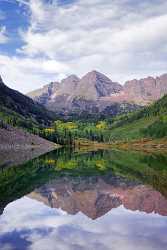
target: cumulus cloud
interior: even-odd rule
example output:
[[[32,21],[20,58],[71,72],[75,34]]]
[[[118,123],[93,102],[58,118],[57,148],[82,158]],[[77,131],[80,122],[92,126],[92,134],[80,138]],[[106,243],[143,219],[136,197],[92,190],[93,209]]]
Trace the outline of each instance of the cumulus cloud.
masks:
[[[22,57],[15,56],[11,57],[11,56],[0,55],[0,68],[2,73],[2,77],[5,83],[8,83],[9,87],[19,90],[24,93],[26,93],[32,89],[37,87],[41,87],[51,81],[54,81],[56,77],[56,79],[61,79],[65,77],[67,72],[70,73],[70,71],[67,65],[58,61],[49,59],[38,58]]]
[[[24,58],[29,58],[35,65],[38,60],[40,65],[45,60],[47,71],[55,71],[55,78],[73,73],[77,74],[81,76],[87,72],[94,69],[101,71],[106,74],[114,80],[123,83],[124,81],[134,77],[140,78],[149,75],[158,75],[166,71],[166,65],[167,39],[166,34],[167,28],[167,2],[164,0],[155,1],[121,0],[77,0],[65,5],[57,0],[49,1],[37,0],[18,1],[26,4],[29,21],[29,27],[25,30],[20,30],[19,33],[24,44],[16,51]],[[45,75],[45,71],[42,66],[41,70],[37,70],[36,74]],[[39,85],[37,81],[33,81],[34,85]],[[41,81],[40,76],[35,76]],[[49,78],[45,77],[42,82]],[[33,70],[32,75],[35,74]]]
[[[151,250],[160,250],[165,248],[166,244],[165,231],[167,219],[162,216],[154,214],[147,214],[135,211],[129,211],[122,207],[113,210],[96,220],[91,220],[81,213],[74,215],[69,215],[61,210],[59,209],[52,209],[44,205],[43,203],[24,197],[9,204],[5,209],[3,214],[0,219],[0,242],[0,248],[4,250],[8,247],[14,248],[12,239],[17,235],[18,242],[17,243],[20,247],[24,242],[28,242],[27,250],[55,250],[55,246],[57,250],[80,250],[93,249],[102,250],[117,249],[140,250],[144,249]],[[8,238],[7,246],[3,240],[7,234]]]

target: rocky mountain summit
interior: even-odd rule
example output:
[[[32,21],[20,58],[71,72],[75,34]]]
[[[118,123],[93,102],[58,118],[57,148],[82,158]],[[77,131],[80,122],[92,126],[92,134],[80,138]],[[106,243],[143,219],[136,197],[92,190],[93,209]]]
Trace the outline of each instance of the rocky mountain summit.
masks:
[[[81,97],[86,99],[87,100],[95,100],[95,101],[101,97],[110,96],[113,94],[119,93],[122,89],[122,86],[118,83],[112,82],[109,78],[102,74],[96,71],[92,71],[87,74],[79,81],[77,87],[76,85],[76,89],[74,89],[73,98],[77,97]]]
[[[143,78],[145,79],[127,81],[124,85],[114,82],[104,75],[97,71],[93,71],[88,73],[84,76],[81,79],[74,75],[72,75],[63,80],[59,83],[57,82],[53,82],[45,86],[41,89],[28,93],[28,97],[29,96],[41,104],[45,105],[49,110],[67,113],[70,112],[87,112],[94,113],[101,112],[106,113],[122,113],[126,111],[132,111],[140,106],[147,105],[159,99],[167,93],[167,74],[165,74],[155,78],[151,77]],[[116,110],[115,112],[112,110]]]

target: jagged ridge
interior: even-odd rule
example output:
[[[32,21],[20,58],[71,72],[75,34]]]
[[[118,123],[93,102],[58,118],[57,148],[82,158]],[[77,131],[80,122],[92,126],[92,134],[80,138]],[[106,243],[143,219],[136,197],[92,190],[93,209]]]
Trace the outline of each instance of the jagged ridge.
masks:
[[[139,106],[147,105],[167,94],[167,74],[155,78],[151,77],[144,78],[144,79],[128,81],[123,85],[120,84],[111,80],[103,74],[96,71],[92,71],[87,74],[80,79],[76,76],[72,75],[63,80],[59,83],[55,82],[45,86],[45,87],[34,92],[34,91],[28,94],[32,98],[40,103],[45,105],[49,110],[58,111],[66,113],[73,112],[78,112],[86,111],[92,113],[102,112],[107,110],[110,114],[113,109],[113,104],[117,103],[117,106],[120,105],[126,104],[127,110],[128,112],[128,104],[130,111],[135,109]],[[131,105],[136,105],[134,107]]]

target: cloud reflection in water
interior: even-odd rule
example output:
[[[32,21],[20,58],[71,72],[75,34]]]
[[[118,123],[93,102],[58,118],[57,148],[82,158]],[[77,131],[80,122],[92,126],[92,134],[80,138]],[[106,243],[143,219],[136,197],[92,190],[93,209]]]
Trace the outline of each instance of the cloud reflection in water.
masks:
[[[147,214],[143,212],[133,212],[124,208],[123,206],[113,209],[105,215],[96,220],[92,220],[81,213],[75,215],[69,215],[60,209],[53,209],[46,206],[42,203],[31,199],[27,197],[22,198],[9,204],[5,209],[3,214],[0,219],[0,249],[5,250],[78,250],[82,249],[87,250],[115,250],[119,249],[130,250],[164,250],[167,244],[167,241],[165,233],[167,226],[167,218],[156,214]]]

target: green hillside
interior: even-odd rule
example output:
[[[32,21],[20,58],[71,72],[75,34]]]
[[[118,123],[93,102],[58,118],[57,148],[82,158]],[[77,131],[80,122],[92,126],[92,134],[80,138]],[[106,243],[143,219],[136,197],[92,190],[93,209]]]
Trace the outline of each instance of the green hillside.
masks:
[[[1,78],[0,79],[0,120],[1,120],[14,126],[23,127],[28,129],[31,130],[34,128],[39,127],[49,126],[54,119],[54,114],[51,112],[47,110],[41,105],[35,102],[30,98],[18,92],[7,87],[3,82]]]
[[[167,95],[166,95],[158,101],[153,104],[152,105],[141,110],[140,111],[119,117],[115,118],[111,127],[110,130],[109,136],[110,140],[124,140],[139,139],[145,137],[157,138],[161,138],[167,136]]]

